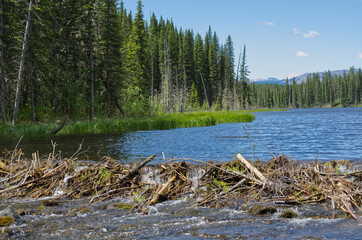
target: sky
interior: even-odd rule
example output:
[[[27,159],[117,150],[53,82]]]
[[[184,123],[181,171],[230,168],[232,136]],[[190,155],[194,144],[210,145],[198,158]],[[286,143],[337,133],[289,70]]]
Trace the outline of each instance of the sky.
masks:
[[[233,39],[235,53],[235,62],[238,61],[240,51],[244,44],[246,45],[246,54],[247,62],[250,72],[249,78],[254,79],[274,77],[281,79],[300,75],[304,73],[311,72],[348,69],[353,66],[359,69],[362,65],[362,0],[142,0],[145,19],[148,23],[153,12],[159,20],[161,15],[164,19],[172,19],[176,27],[184,29],[193,29],[195,33],[199,33],[204,37],[209,26],[217,33],[220,43],[225,43],[228,35]],[[136,13],[137,0],[124,0],[124,5],[128,12]]]

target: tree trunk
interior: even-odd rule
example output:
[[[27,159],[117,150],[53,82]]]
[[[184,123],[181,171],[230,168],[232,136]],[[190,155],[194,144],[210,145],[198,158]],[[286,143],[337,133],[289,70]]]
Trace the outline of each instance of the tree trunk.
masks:
[[[107,82],[105,81],[104,80],[102,77],[100,77],[110,97],[114,102],[116,106],[119,110],[122,115],[122,116],[126,116],[126,113],[125,112],[119,103],[117,97],[113,95],[113,94],[110,90],[107,85]]]
[[[24,70],[25,60],[25,56],[28,38],[28,36],[30,25],[31,19],[31,15],[33,0],[30,0],[29,5],[28,14],[26,23],[24,36],[22,48],[20,63],[19,68],[16,91],[15,99],[14,112],[13,116],[12,125],[16,125],[19,110],[19,106],[21,87],[22,79]]]
[[[89,34],[89,60],[90,80],[90,121],[93,121],[94,119],[94,74],[93,67],[94,69],[93,54],[93,47],[92,28],[92,15],[91,11],[92,9],[91,5],[92,1],[90,0],[88,2],[89,7],[88,8],[88,24],[89,30],[88,28]]]
[[[106,73],[107,89],[110,89],[110,68],[109,63],[110,59],[109,55],[110,47],[110,26],[109,22],[110,8],[110,3],[111,2],[107,1],[107,21],[106,30],[107,34],[106,45]],[[107,110],[106,112],[108,117],[110,117],[110,94],[108,91],[107,98]]]
[[[0,66],[0,104],[2,119],[3,123],[6,123],[6,118],[5,99],[5,82],[4,73],[2,70],[2,66]],[[3,30],[4,26],[3,21],[3,0],[0,0],[0,62],[1,64],[4,63],[4,58],[3,39]]]
[[[58,109],[58,89],[57,80],[59,76],[58,69],[58,65],[57,44],[57,28],[56,9],[56,0],[53,0],[52,3],[53,24],[53,64],[54,62],[53,68],[56,68],[54,69],[53,70],[53,89],[54,93],[53,98],[53,102],[54,112],[56,113]]]

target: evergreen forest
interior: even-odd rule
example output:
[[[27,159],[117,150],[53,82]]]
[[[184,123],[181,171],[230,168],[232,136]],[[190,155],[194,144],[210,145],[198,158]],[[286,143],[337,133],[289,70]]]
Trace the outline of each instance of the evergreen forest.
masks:
[[[305,82],[298,84],[294,78],[290,80],[286,79],[285,85],[271,84],[251,84],[252,100],[252,106],[259,108],[308,108],[313,107],[360,106],[361,102],[362,86],[362,72],[360,68],[358,70],[352,67],[349,71],[345,71],[343,75],[334,75],[329,71],[325,72],[321,74],[317,73],[310,74],[307,78]]]
[[[120,116],[144,116],[153,114],[198,111],[236,110],[262,108],[298,108],[318,106],[357,106],[361,103],[362,81],[361,69],[354,69],[342,76],[333,76],[327,72],[320,78],[319,74],[311,74],[305,83],[297,84],[294,79],[284,85],[262,85],[249,83],[245,46],[236,60],[231,35],[221,41],[211,27],[205,30],[206,34],[194,33],[193,29],[183,29],[175,26],[172,20],[157,17],[153,14],[149,21],[144,18],[142,1],[138,1],[137,11],[133,13],[125,9],[122,1],[112,0],[6,0],[0,2],[0,116],[4,123],[10,122],[14,125],[19,121],[46,121],[67,116],[72,119],[90,119]]]

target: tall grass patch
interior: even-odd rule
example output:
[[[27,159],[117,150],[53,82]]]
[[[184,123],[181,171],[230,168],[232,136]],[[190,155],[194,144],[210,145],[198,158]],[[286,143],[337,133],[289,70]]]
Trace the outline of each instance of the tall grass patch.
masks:
[[[56,135],[76,135],[97,134],[118,133],[142,130],[160,130],[187,127],[196,127],[209,126],[222,123],[245,122],[250,122],[254,120],[254,115],[241,111],[235,112],[195,112],[183,113],[161,114],[156,116],[127,118],[98,119],[93,121],[84,121],[68,122]],[[29,139],[50,138],[55,129],[59,128],[59,124],[28,124],[22,123],[15,126],[0,125],[0,135],[2,139],[11,138],[18,138],[22,136]]]

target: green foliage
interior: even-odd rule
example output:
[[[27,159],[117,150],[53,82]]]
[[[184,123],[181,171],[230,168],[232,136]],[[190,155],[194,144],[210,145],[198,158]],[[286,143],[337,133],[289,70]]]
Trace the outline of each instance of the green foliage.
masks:
[[[145,202],[145,198],[140,191],[136,191],[132,193],[133,195],[133,199],[136,204],[140,204]]]
[[[108,181],[112,178],[113,174],[108,168],[104,167],[100,169],[97,177],[99,177],[99,181],[101,182]]]
[[[218,181],[218,180],[214,178],[213,181],[214,183],[222,188],[225,193],[228,193],[229,190],[227,185],[226,183],[222,181]]]
[[[195,83],[192,83],[190,97],[190,105],[193,110],[195,110],[199,109],[199,101],[198,94],[197,90],[195,86]]]
[[[244,47],[239,68],[236,77],[233,42],[229,35],[223,44],[210,26],[204,37],[190,29],[184,30],[175,26],[172,20],[158,19],[153,13],[148,23],[144,18],[142,1],[138,1],[137,11],[133,15],[124,8],[124,4],[115,0],[91,0],[87,1],[67,0],[43,0],[34,2],[32,12],[33,16],[26,53],[19,114],[19,122],[49,122],[67,116],[74,121],[87,119],[92,108],[95,118],[103,117],[116,118],[120,116],[137,117],[148,116],[152,113],[173,113],[198,110],[208,111],[265,108],[277,108],[325,106],[357,106],[361,105],[362,79],[362,72],[353,68],[343,76],[334,76],[329,72],[323,74],[321,79],[318,74],[312,74],[305,83],[297,84],[294,80],[285,86],[249,84],[249,72],[246,59],[246,47]],[[1,117],[4,122],[12,117],[16,83],[13,79],[17,72],[23,37],[25,17],[27,12],[27,1],[3,1],[3,21],[6,25],[6,29],[1,36],[4,50],[0,59],[0,99]],[[0,131],[6,135],[35,135],[47,137],[51,134],[52,126],[31,126],[28,130],[12,129],[0,125]],[[73,129],[78,132],[92,132],[88,125],[79,125]]]

